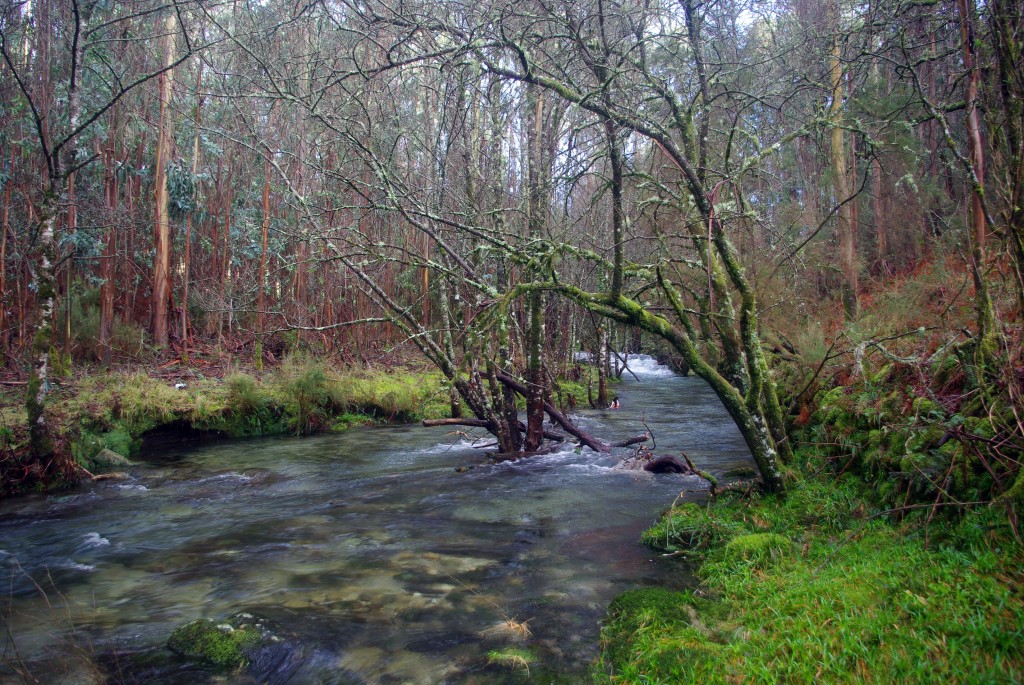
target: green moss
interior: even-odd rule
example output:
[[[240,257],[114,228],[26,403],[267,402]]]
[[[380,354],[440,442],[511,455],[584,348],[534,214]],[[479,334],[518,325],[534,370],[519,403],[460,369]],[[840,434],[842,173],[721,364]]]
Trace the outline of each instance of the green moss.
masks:
[[[930,521],[927,546],[924,531],[862,516],[865,506],[848,483],[837,484],[835,502],[824,505],[833,484],[810,481],[784,501],[767,497],[715,505],[707,516],[748,530],[716,543],[698,573],[704,585],[694,593],[648,588],[624,594],[611,604],[602,634],[602,657],[597,680],[616,683],[739,682],[1018,682],[1024,675],[1024,653],[1019,648],[1024,622],[1024,598],[1016,588],[1024,552],[1015,542],[1004,512],[996,508],[983,509],[954,522]]]
[[[722,560],[731,565],[745,565],[755,568],[764,568],[773,564],[787,554],[792,545],[789,539],[776,533],[754,533],[734,537],[726,543],[722,551]]]
[[[227,624],[219,624],[209,619],[198,619],[176,629],[168,641],[168,646],[171,650],[188,657],[204,661],[228,669],[236,669],[246,666],[249,660],[248,651],[261,641],[261,631],[255,627],[235,628]]]
[[[698,553],[703,552],[718,544],[723,543],[742,530],[742,526],[735,521],[718,516],[716,510],[693,503],[687,503],[670,510],[652,527],[642,533],[641,540],[644,544],[656,550],[666,552],[688,551]]]

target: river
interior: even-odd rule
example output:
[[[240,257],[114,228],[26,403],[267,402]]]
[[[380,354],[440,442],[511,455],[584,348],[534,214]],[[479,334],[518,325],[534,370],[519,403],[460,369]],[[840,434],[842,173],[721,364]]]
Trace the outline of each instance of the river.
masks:
[[[701,488],[696,477],[613,470],[625,449],[608,456],[571,450],[495,465],[468,438],[445,429],[401,426],[358,429],[315,437],[219,442],[148,460],[144,454],[127,481],[93,483],[63,494],[31,496],[0,502],[0,572],[3,582],[0,682],[22,682],[24,671],[46,683],[252,683],[251,675],[216,675],[174,656],[164,646],[174,627],[198,617],[221,618],[240,609],[265,616],[318,644],[319,676],[298,667],[289,682],[395,683],[463,685],[512,682],[584,682],[596,656],[600,621],[610,600],[628,588],[646,584],[685,586],[686,566],[660,557],[639,544],[639,535],[681,491]],[[698,465],[717,475],[752,464],[740,435],[711,390],[699,379],[676,376],[649,357],[633,357],[623,382],[615,388],[623,406],[615,411],[580,410],[579,425],[605,440],[617,441],[652,429],[659,455],[687,451]],[[528,647],[539,659],[529,670],[489,664],[487,653],[508,646]],[[335,677],[323,677],[324,662],[337,669]],[[508,629],[525,623],[530,633]]]

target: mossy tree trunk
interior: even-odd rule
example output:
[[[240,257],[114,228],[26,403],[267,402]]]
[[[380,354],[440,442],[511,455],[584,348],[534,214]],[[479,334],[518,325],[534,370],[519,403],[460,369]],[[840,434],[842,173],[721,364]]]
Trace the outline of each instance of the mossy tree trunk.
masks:
[[[51,179],[51,186],[45,193],[40,211],[39,262],[36,268],[34,281],[36,297],[35,331],[32,340],[33,372],[29,379],[26,400],[27,415],[30,432],[30,451],[39,464],[51,460],[56,450],[51,428],[45,414],[50,383],[49,361],[51,357],[53,332],[52,321],[56,293],[55,254],[55,227],[59,206],[59,198],[56,188],[58,179]]]
[[[544,370],[544,300],[542,291],[534,291],[528,298],[528,320],[527,343],[528,353],[526,413],[527,425],[523,448],[529,453],[539,449],[544,440],[543,434],[545,385]],[[528,231],[531,242],[540,241],[546,220],[547,202],[542,144],[544,113],[544,97],[537,86],[528,84],[525,102],[526,107],[524,124],[527,129],[527,211]]]

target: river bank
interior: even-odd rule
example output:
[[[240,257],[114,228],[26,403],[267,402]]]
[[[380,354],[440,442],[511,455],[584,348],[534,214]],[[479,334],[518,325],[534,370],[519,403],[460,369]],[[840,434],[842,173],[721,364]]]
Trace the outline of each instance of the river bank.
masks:
[[[178,374],[152,375],[135,371],[87,371],[56,382],[48,412],[55,429],[61,456],[86,471],[69,471],[72,478],[124,466],[116,457],[130,458],[140,451],[147,439],[236,438],[292,434],[304,435],[375,423],[401,423],[446,416],[451,406],[440,374],[421,367],[409,366],[339,371],[302,356],[294,356],[269,371],[235,370],[220,376],[205,376],[197,369],[180,369]],[[41,488],[45,484],[31,473],[19,473],[15,464],[27,441],[22,387],[9,384],[0,397],[0,452],[7,463],[0,484],[0,496]],[[45,483],[46,488],[59,489],[70,481]]]
[[[968,683],[1020,682],[1024,677],[1024,555],[1018,515],[1021,504],[1020,425],[1014,402],[1018,372],[1011,364],[986,379],[976,371],[969,345],[956,349],[938,346],[929,355],[914,349],[855,359],[859,367],[838,367],[829,383],[820,383],[794,421],[792,432],[797,448],[786,496],[767,496],[754,491],[731,492],[703,502],[677,502],[641,537],[646,545],[693,571],[698,582],[690,589],[643,588],[627,592],[611,604],[602,633],[602,656],[594,680],[612,684],[705,682]],[[817,382],[812,379],[790,384],[792,397]]]
[[[765,682],[904,683],[954,682],[967,683],[1019,682],[1024,676],[1022,554],[1003,512],[985,507],[953,517],[930,515],[927,508],[913,510],[899,522],[864,496],[860,485],[847,478],[837,483],[810,479],[793,488],[786,498],[730,495],[711,505],[690,503],[672,508],[642,539],[661,553],[684,557],[697,567],[698,586],[679,592],[654,587],[629,591],[612,602],[602,633],[602,657],[595,680],[605,683]]]

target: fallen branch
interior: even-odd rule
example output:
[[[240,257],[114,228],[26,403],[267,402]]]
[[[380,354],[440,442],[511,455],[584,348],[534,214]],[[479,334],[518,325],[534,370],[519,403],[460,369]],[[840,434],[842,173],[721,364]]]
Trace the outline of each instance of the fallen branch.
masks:
[[[641,434],[617,443],[612,444],[612,447],[628,447],[637,444],[643,443],[647,441],[652,437],[648,434]]]
[[[491,424],[486,420],[471,418],[446,418],[442,419],[426,419],[422,420],[422,425],[426,427],[449,426],[458,425],[481,428],[490,429]],[[543,434],[546,439],[552,440],[558,442],[562,442],[567,438],[563,434],[548,430],[544,430]],[[519,427],[521,431],[525,432],[525,425],[520,422]]]
[[[545,401],[544,408],[549,417],[564,430],[578,439],[580,443],[597,452],[606,453],[610,451],[611,447],[575,426],[570,419],[560,412],[551,402]],[[499,381],[524,397],[528,396],[527,387],[502,371],[496,375]]]
[[[696,467],[685,452],[679,451],[685,461],[691,472],[699,476],[709,482],[712,496],[714,496],[718,487],[718,481],[716,477]]]

